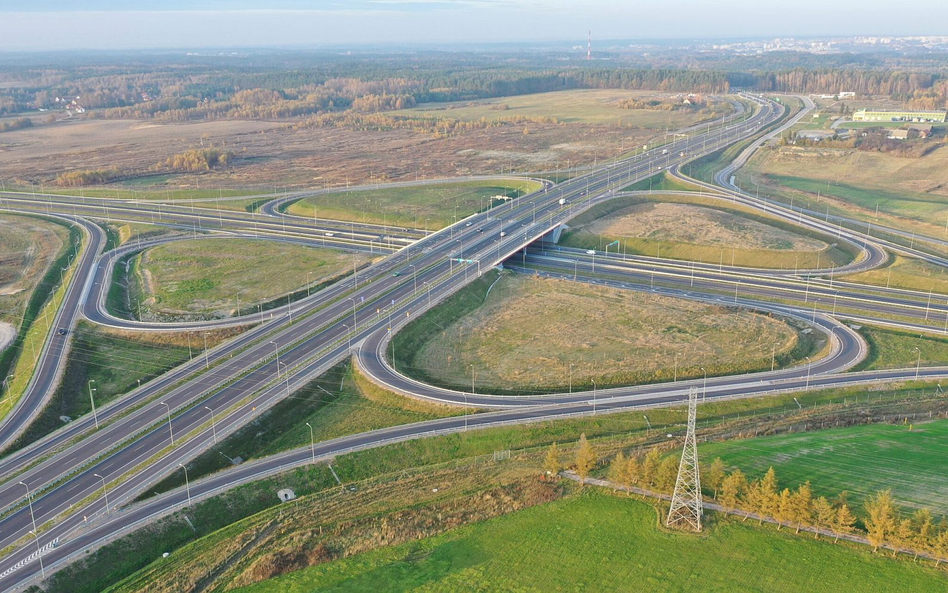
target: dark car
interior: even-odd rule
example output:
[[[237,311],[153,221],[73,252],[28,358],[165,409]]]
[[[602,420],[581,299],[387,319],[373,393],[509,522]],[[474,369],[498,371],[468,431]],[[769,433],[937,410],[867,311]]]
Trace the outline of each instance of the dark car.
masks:
[[[61,335],[65,335],[67,334],[67,330],[64,328],[59,328],[58,330],[58,334]]]

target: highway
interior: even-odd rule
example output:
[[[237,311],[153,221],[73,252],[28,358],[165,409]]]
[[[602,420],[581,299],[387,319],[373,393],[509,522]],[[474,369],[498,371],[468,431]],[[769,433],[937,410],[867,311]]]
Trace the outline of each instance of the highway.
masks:
[[[0,575],[28,556],[33,545],[26,536],[32,525],[20,479],[31,486],[37,526],[52,522],[40,533],[40,546],[56,539],[60,544],[43,556],[51,563],[95,539],[89,530],[79,539],[66,540],[90,517],[102,515],[104,503],[95,495],[102,484],[93,474],[106,475],[111,499],[122,504],[208,447],[215,431],[219,437],[230,433],[358,348],[360,365],[379,364],[368,372],[385,373],[384,346],[391,333],[412,317],[443,300],[490,267],[506,259],[582,211],[614,197],[618,188],[757,132],[783,112],[763,100],[757,113],[745,121],[687,137],[633,158],[614,162],[588,175],[515,200],[469,219],[471,226],[455,225],[423,238],[378,262],[361,284],[313,299],[292,314],[258,326],[213,350],[213,364],[199,359],[175,371],[179,378],[155,387],[165,376],[114,402],[99,414],[100,428],[96,431],[87,417],[66,425],[72,436],[52,435],[9,460],[0,460],[0,508],[7,510],[1,519],[0,549],[17,543],[17,547],[0,560]],[[661,389],[653,385],[642,393],[629,389],[601,391],[602,399],[589,402],[590,394],[556,394],[512,400],[485,399],[483,406],[516,406],[504,416],[479,415],[399,428],[320,445],[320,454],[331,455],[355,446],[373,446],[397,438],[416,438],[437,430],[459,430],[478,418],[520,421],[668,403],[681,397],[685,382]],[[833,354],[813,365],[740,379],[709,380],[708,397],[741,397],[769,390],[833,384],[817,383],[856,362],[866,349],[856,334],[826,315],[818,314],[815,323],[833,336]],[[11,587],[38,572],[34,561],[0,578],[0,587]],[[406,386],[413,396],[454,397],[454,403],[465,404],[468,394],[446,395],[427,386]],[[299,450],[261,462],[260,468],[306,462],[307,447],[301,460]],[[124,510],[100,525],[113,531],[135,523]],[[170,495],[152,502],[151,512],[165,512],[179,504]],[[188,229],[188,212],[175,213],[175,223]],[[93,279],[91,261],[82,278]],[[227,473],[216,480],[232,480],[239,474]],[[251,472],[257,465],[247,464],[236,469]],[[842,383],[852,380],[854,374],[835,379]],[[198,212],[202,227],[210,218]],[[788,306],[782,313],[801,316]],[[6,198],[7,207],[19,200]],[[220,216],[218,229],[226,227]]]

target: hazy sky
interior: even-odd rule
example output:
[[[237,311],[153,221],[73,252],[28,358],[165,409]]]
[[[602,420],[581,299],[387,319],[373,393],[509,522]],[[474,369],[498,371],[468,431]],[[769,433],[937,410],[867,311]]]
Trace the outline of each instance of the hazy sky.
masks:
[[[0,51],[21,50],[163,48],[347,45],[371,43],[494,42],[584,39],[588,28],[596,39],[610,39],[711,37],[897,35],[948,35],[948,0],[913,0],[900,6],[909,13],[892,14],[898,4],[888,0],[792,0],[563,0],[277,0],[268,2],[237,0],[0,0]]]

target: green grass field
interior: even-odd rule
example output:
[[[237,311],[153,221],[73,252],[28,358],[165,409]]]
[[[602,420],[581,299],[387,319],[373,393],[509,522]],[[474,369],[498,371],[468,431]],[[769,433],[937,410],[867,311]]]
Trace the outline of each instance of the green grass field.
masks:
[[[140,255],[136,278],[143,290],[143,307],[162,315],[197,314],[237,314],[237,298],[244,312],[254,309],[256,304],[270,301],[309,285],[315,286],[329,279],[351,271],[354,265],[361,265],[368,260],[366,256],[349,254],[330,249],[315,248],[292,244],[250,239],[198,239],[161,245],[147,250]]]
[[[433,230],[438,230],[474,213],[483,211],[499,204],[492,196],[523,196],[540,188],[540,184],[532,180],[512,179],[508,180],[480,180],[405,187],[395,187],[326,194],[303,199],[290,205],[287,209],[288,213],[309,218],[313,217],[388,225]]]
[[[941,295],[948,294],[948,270],[942,267],[919,260],[894,254],[893,259],[889,265],[860,273],[839,278],[848,281],[874,285],[908,289],[923,292],[933,291],[935,296],[933,302],[937,302]]]
[[[948,339],[929,334],[922,334],[867,326],[863,326],[860,331],[869,345],[869,353],[866,359],[852,370],[860,370],[903,368],[911,368],[917,366],[943,366],[948,364]]]
[[[607,90],[571,90],[532,94],[473,101],[425,104],[412,108],[388,113],[397,116],[420,117],[442,117],[470,121],[486,120],[491,121],[514,117],[539,118],[553,118],[564,123],[607,124],[656,130],[675,129],[695,124],[710,117],[696,112],[641,109],[623,109],[618,107],[618,101],[623,99],[652,97],[661,94],[652,91]],[[730,112],[730,106],[718,105],[722,112]]]
[[[75,419],[91,411],[89,391],[91,379],[96,406],[100,407],[143,383],[188,360],[188,349],[186,345],[166,342],[167,336],[160,334],[139,334],[135,337],[104,331],[86,323],[80,323],[73,332],[73,341],[68,361],[60,384],[44,409],[10,448],[20,448],[64,425],[61,415]],[[193,355],[199,354],[203,344],[195,337]]]
[[[130,181],[111,187],[87,187],[83,188],[65,187],[45,187],[43,191],[54,194],[62,195],[79,196],[125,200],[159,201],[169,203],[176,203],[181,200],[204,200],[222,197],[233,197],[265,193],[269,190],[243,190],[211,188],[207,189],[195,189],[165,188],[155,187],[162,179],[158,179],[155,183],[146,183],[149,178],[141,179],[137,184]],[[131,187],[137,185],[145,189],[135,189]]]
[[[289,593],[347,591],[506,591],[513,592],[570,591],[789,591],[948,591],[945,573],[923,565],[873,555],[869,548],[839,545],[734,521],[718,523],[701,536],[668,532],[658,527],[657,509],[646,503],[590,489],[580,495],[457,529],[444,535],[383,549],[312,567],[238,590],[244,593]]]
[[[872,424],[722,442],[708,443],[699,449],[700,458],[706,463],[720,456],[730,468],[739,468],[754,479],[762,475],[772,465],[782,486],[794,487],[807,480],[811,480],[815,494],[835,495],[844,490],[850,493],[855,511],[862,512],[861,502],[879,490],[892,489],[894,498],[905,505],[928,507],[938,516],[948,512],[948,421],[942,420],[913,424],[911,420],[906,424]]]
[[[353,372],[348,364],[341,364],[314,380],[258,418],[188,464],[189,475],[192,480],[228,467],[230,463],[227,458],[255,459],[311,443],[308,422],[313,426],[313,438],[319,442],[342,436],[390,426],[426,420],[459,413],[462,410],[418,402],[383,391]],[[174,474],[153,487],[146,495],[171,489],[183,484],[183,476]]]

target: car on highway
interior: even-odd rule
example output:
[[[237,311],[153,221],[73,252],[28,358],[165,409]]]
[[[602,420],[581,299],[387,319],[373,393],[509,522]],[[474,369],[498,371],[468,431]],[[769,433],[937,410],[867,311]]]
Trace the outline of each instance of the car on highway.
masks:
[[[591,249],[587,250],[586,249],[586,254],[591,255],[595,255],[596,253],[596,251]]]
[[[59,328],[58,330],[58,334],[61,335],[65,335],[67,334],[67,330],[64,328]]]
[[[505,231],[501,231],[500,233],[500,237],[505,237],[507,233]]]
[[[334,233],[332,232],[326,232],[325,235],[327,237],[333,237],[334,235]]]
[[[465,225],[465,227],[471,227],[473,223],[471,222],[467,222]]]

